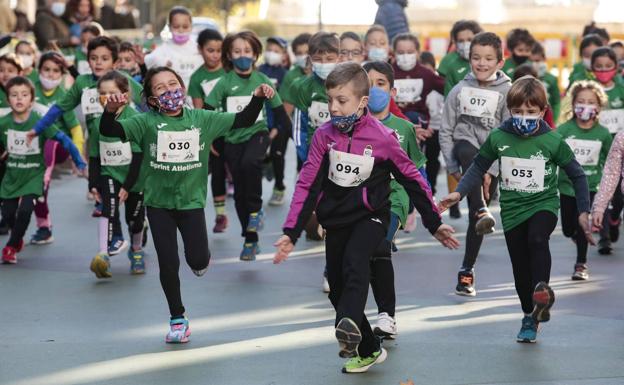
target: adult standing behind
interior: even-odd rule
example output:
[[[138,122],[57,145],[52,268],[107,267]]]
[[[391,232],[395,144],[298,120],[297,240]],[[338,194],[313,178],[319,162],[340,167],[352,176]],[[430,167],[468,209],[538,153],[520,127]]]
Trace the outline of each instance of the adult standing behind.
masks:
[[[395,36],[401,33],[409,33],[409,26],[404,9],[407,5],[407,0],[375,0],[379,7],[375,19],[374,24],[383,25],[387,32],[390,42],[392,42]]]
[[[62,18],[69,27],[71,37],[80,38],[83,27],[88,26],[91,22],[96,21],[95,9],[93,0],[68,0]]]
[[[122,29],[134,29],[138,26],[134,17],[139,14],[136,9],[126,0],[105,0],[100,10],[100,23],[105,30]]]
[[[65,13],[66,5],[64,1],[52,0],[46,0],[38,9],[36,15],[35,22],[33,26],[33,32],[35,36],[36,43],[40,51],[44,51],[50,49],[50,43],[55,41],[58,46],[63,48],[79,44],[80,40],[79,37],[70,37],[69,27],[61,17]]]

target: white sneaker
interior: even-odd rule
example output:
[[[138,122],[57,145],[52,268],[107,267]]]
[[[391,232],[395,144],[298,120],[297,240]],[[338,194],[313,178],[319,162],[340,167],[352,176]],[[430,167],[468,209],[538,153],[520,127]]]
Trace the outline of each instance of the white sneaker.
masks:
[[[380,337],[390,339],[395,339],[398,334],[395,319],[387,314],[389,313],[382,312],[378,314],[377,322],[374,330],[374,334]]]
[[[329,293],[330,292],[330,288],[329,283],[326,277],[323,277],[322,291],[325,293]]]

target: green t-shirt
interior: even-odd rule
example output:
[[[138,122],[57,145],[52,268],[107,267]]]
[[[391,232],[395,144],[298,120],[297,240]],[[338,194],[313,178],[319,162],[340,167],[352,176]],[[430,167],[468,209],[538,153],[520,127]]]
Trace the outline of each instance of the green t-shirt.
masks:
[[[27,77],[33,84],[39,81],[39,73],[37,69],[33,69],[29,75]]]
[[[215,71],[209,71],[203,64],[192,74],[190,80],[188,88],[188,95],[194,98],[201,98],[204,102],[220,78],[225,74],[225,70],[222,67]]]
[[[541,79],[540,79],[545,87],[547,91],[548,97],[548,102],[552,110],[555,124],[558,120],[560,112],[561,100],[560,92],[557,78],[547,71]]]
[[[34,108],[40,115],[45,115],[51,106],[53,105],[65,95],[66,91],[62,86],[58,86],[52,93],[45,93],[38,78],[34,83],[35,89],[35,103]],[[58,121],[58,127],[67,135],[71,137],[71,129],[77,126],[80,124],[73,110],[67,110]]]
[[[300,66],[295,65],[285,75],[279,88],[280,97],[281,97],[283,101],[289,102],[293,99],[292,88],[293,84],[299,79],[304,78],[305,74],[304,70]]]
[[[330,116],[328,108],[328,99],[325,87],[323,81],[314,74],[311,74],[300,79],[294,83],[291,89],[291,100],[287,100],[302,112],[307,118],[307,139],[309,145],[316,129],[326,122],[330,120]]]
[[[612,138],[607,128],[604,127],[597,123],[590,129],[583,129],[579,127],[575,119],[571,119],[557,128],[557,131],[569,145],[573,151],[577,160],[583,168],[588,182],[590,192],[597,192],[602,175],[602,171],[612,142]],[[564,171],[559,169],[559,190],[561,194],[574,197],[575,194],[572,183]]]
[[[586,69],[582,62],[578,62],[573,65],[572,71],[569,76],[569,81],[568,90],[576,81],[585,80],[596,80],[592,72]]]
[[[518,66],[518,65],[511,57],[506,59],[502,68],[502,70],[509,78],[513,79],[513,75],[515,71],[515,70]]]
[[[418,146],[413,124],[390,113],[387,118],[381,121],[386,127],[393,129],[396,133],[401,147],[407,154],[417,168],[423,167],[426,162],[426,158]],[[391,211],[397,215],[400,219],[402,224],[406,224],[406,219],[409,212],[409,197],[404,189],[396,180],[392,179],[391,184],[391,193],[390,197],[391,207]]]
[[[11,109],[8,102],[8,99],[7,95],[1,85],[0,87],[0,117],[5,115],[11,112]]]
[[[574,158],[574,154],[562,137],[554,130],[537,136],[523,137],[495,128],[489,135],[479,152],[481,156],[492,161],[498,161],[500,168],[499,178],[501,217],[504,231],[509,231],[525,221],[539,211],[549,211],[558,216],[559,207],[557,166],[564,167]]]
[[[471,70],[469,61],[464,59],[456,52],[451,52],[444,57],[440,63],[438,71],[445,79],[444,96],[446,97],[453,87],[459,83]]]
[[[57,127],[53,125],[42,132],[41,136],[37,137],[32,141],[30,146],[26,146],[26,133],[34,127],[37,121],[41,119],[41,115],[33,110],[28,119],[22,123],[14,122],[12,113],[0,118],[0,140],[8,152],[8,158],[6,162],[6,171],[0,186],[0,198],[5,199],[16,198],[31,194],[38,196],[43,194],[44,173],[46,168],[44,158],[44,138],[50,139],[58,132]]]
[[[620,109],[624,108],[624,86],[623,86],[615,82],[614,86],[609,89],[604,89],[608,97],[608,105],[609,109]]]
[[[230,71],[220,78],[207,98],[205,103],[220,111],[224,111],[235,113],[242,111],[246,105],[250,102],[255,89],[262,84],[266,84],[273,87],[272,82],[266,75],[254,70],[248,78],[243,78],[234,71]],[[262,131],[268,131],[264,109],[252,126],[246,128],[234,130],[226,130],[225,141],[227,143],[236,144],[246,142],[255,134]],[[282,105],[282,101],[277,92],[274,97],[267,101],[270,108],[275,108]]]
[[[181,210],[204,208],[206,203],[208,175],[208,161],[211,143],[218,137],[226,135],[234,123],[235,114],[204,110],[184,108],[181,116],[172,117],[152,111],[135,115],[127,119],[119,121],[123,128],[127,139],[139,145],[144,155],[142,169],[144,181],[145,205],[152,207]]]
[[[105,175],[110,177],[122,184],[125,182],[130,166],[133,153],[142,153],[141,147],[136,142],[128,142],[124,143],[118,138],[104,136],[99,134],[99,130],[94,130],[89,145],[89,156],[95,158],[100,157],[101,169],[101,175]],[[123,109],[121,114],[116,118],[120,120],[129,118],[138,114],[135,110],[128,106]],[[143,175],[142,168],[138,179],[130,191],[133,192],[139,192],[143,191]],[[96,119],[96,124],[99,128],[101,117]]]

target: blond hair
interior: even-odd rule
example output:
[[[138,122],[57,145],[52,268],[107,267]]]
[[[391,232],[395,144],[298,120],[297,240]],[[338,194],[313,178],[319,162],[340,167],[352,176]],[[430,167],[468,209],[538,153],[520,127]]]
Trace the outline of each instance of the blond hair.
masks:
[[[608,103],[608,97],[602,86],[598,82],[591,80],[580,80],[573,84],[567,93],[561,104],[561,115],[562,121],[568,121],[574,117],[574,102],[580,92],[584,90],[590,90],[596,95],[600,107],[603,108]]]

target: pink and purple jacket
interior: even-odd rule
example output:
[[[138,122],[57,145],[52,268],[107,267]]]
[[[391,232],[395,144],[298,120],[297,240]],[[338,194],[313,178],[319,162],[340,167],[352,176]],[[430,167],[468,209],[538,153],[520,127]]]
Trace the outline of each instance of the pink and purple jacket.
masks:
[[[620,131],[614,138],[604,166],[600,185],[594,199],[592,212],[600,212],[604,213],[617,187],[621,177],[624,176],[624,169],[623,165],[624,161],[624,131]],[[624,193],[624,186],[622,186],[622,190]]]
[[[299,175],[288,215],[282,229],[295,244],[313,211],[316,211],[318,221],[326,229],[345,227],[365,218],[378,218],[386,228],[390,217],[390,203],[389,199],[391,175],[404,187],[415,207],[418,211],[426,228],[433,234],[442,223],[439,212],[433,200],[430,187],[408,156],[401,148],[395,132],[386,127],[366,110],[365,114],[357,121],[350,133],[342,133],[334,128],[330,121],[321,126],[314,134],[307,159]],[[329,155],[331,150],[353,154],[372,156],[374,160],[371,176],[358,185],[351,187],[342,187],[329,179],[330,160]]]

